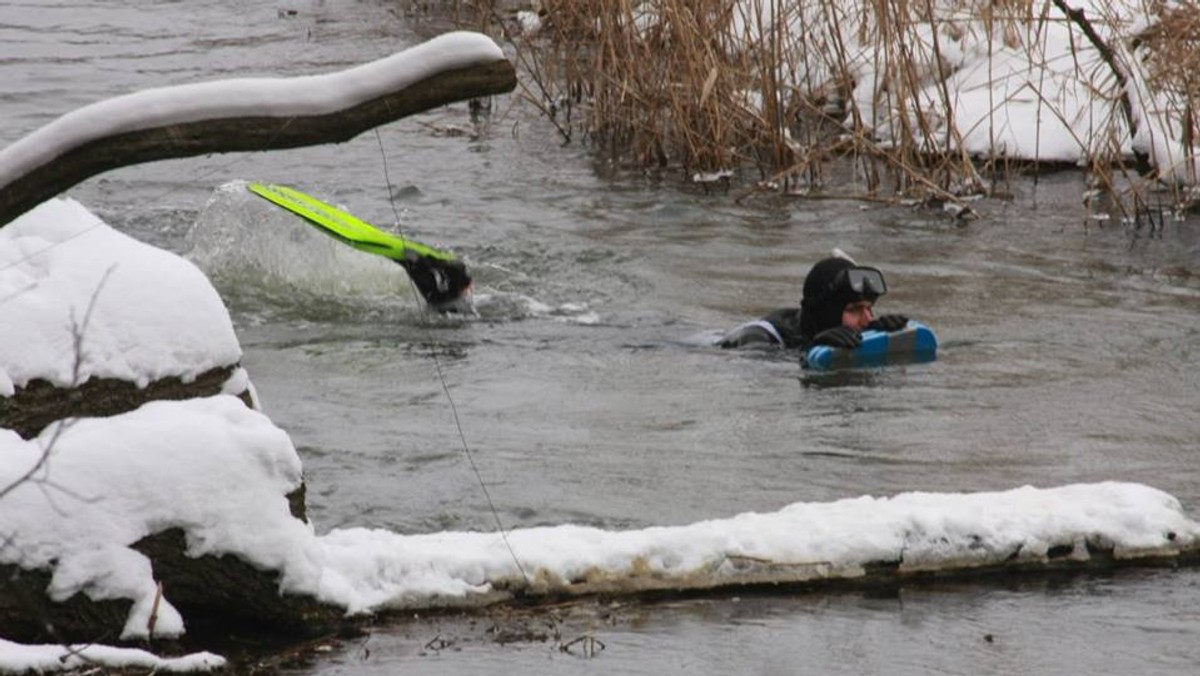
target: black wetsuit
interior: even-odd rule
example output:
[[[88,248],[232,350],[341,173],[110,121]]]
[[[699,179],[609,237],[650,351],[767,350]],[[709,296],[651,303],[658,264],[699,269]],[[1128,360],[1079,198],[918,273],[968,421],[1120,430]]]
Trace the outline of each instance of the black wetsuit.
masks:
[[[803,348],[812,341],[809,337],[803,335],[800,329],[801,308],[782,308],[771,312],[760,319],[744,323],[729,330],[717,344],[723,348],[735,348],[749,346],[776,346],[788,349]]]
[[[786,349],[804,349],[815,343],[847,348],[857,347],[861,341],[860,333],[842,326],[844,308],[851,303],[866,301],[873,302],[886,291],[881,272],[873,268],[860,268],[846,258],[837,256],[824,259],[815,264],[806,277],[800,307],[778,309],[759,319],[736,326],[725,334],[716,344],[723,348],[735,348],[747,346],[774,346]],[[890,331],[897,330],[908,322],[902,315],[888,315],[874,319],[869,327]],[[849,272],[852,268],[859,273],[859,280],[852,283]],[[864,274],[874,276],[873,283]],[[856,283],[861,287],[855,290]]]

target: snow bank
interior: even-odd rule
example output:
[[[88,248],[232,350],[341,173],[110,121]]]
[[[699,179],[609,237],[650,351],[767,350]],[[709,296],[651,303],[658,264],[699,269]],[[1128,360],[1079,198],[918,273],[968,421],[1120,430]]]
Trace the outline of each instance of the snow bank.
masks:
[[[961,494],[912,493],[880,498],[867,496],[828,503],[797,503],[770,514],[751,513],[679,527],[613,531],[569,525],[511,531],[506,540],[496,533],[442,533],[406,536],[377,530],[351,529],[333,531],[320,539],[327,566],[325,585],[338,580],[339,600],[354,612],[447,603],[515,585],[536,593],[578,587],[630,592],[642,589],[709,588],[762,581],[797,582],[821,579],[862,577],[870,564],[895,563],[900,573],[1014,563],[1045,563],[1052,548],[1065,547],[1071,559],[1087,560],[1087,544],[1110,548],[1118,559],[1176,552],[1197,546],[1200,525],[1186,517],[1176,499],[1151,487],[1121,482],[1043,489],[1028,487],[997,493]]]
[[[978,0],[944,0],[894,11],[884,31],[876,20],[880,6],[856,0],[842,3],[797,3],[780,10],[774,3],[740,2],[734,15],[735,50],[754,50],[765,41],[764,34],[780,26],[787,39],[779,74],[794,91],[821,94],[836,100],[847,75],[852,85],[847,123],[862,120],[884,146],[911,141],[921,147],[961,149],[973,155],[1074,163],[1142,151],[1169,177],[1195,182],[1198,148],[1184,143],[1185,93],[1158,90],[1149,84],[1144,47],[1135,54],[1132,39],[1159,16],[1154,4],[1141,0],[1071,0],[1071,10],[1080,10],[1126,76],[1136,133],[1132,133],[1121,106],[1118,76],[1080,28],[1051,3],[1033,6],[1033,14]]]
[[[321,573],[309,526],[290,515],[286,494],[301,485],[301,464],[286,434],[234,396],[221,396],[177,402],[153,402],[127,414],[107,418],[79,419],[51,426],[35,439],[24,441],[14,432],[0,429],[0,488],[11,484],[47,459],[31,478],[0,499],[0,531],[9,538],[0,551],[0,562],[54,571],[48,592],[58,602],[81,592],[94,600],[124,598],[135,602],[122,633],[123,638],[145,637],[157,587],[149,559],[129,547],[143,537],[174,527],[185,531],[189,555],[234,553],[262,569],[282,571],[285,589],[315,588]],[[178,635],[184,630],[183,619],[170,605],[169,593],[158,611],[155,635]]]
[[[0,396],[11,396],[32,379],[41,378],[61,387],[77,386],[93,376],[129,380],[143,386],[159,378],[176,375],[187,381],[210,369],[237,363],[242,354],[225,305],[203,273],[188,261],[117,232],[73,199],[57,199],[44,203],[0,229],[0,355]]]

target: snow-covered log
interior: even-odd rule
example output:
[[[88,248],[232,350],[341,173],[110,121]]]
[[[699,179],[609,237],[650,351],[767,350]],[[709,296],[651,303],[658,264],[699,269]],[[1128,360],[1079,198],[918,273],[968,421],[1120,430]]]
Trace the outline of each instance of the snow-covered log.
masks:
[[[120,234],[72,199],[51,199],[0,229],[0,293],[5,321],[0,322],[0,454],[0,511],[15,519],[0,527],[0,635],[31,640],[116,640],[130,616],[142,616],[142,624],[127,631],[170,636],[182,630],[172,601],[200,622],[212,616],[300,633],[339,622],[343,611],[303,594],[280,594],[280,572],[221,552],[205,553],[180,528],[192,521],[191,500],[180,498],[183,483],[197,480],[195,501],[229,504],[241,519],[269,504],[275,519],[273,530],[288,527],[306,532],[304,485],[292,446],[254,410],[257,404],[227,309],[207,278],[190,261]],[[29,532],[47,521],[35,511],[48,508],[54,514],[105,513],[128,504],[129,496],[108,489],[109,482],[72,486],[70,464],[86,457],[103,459],[83,472],[85,482],[100,477],[124,477],[179,504],[180,512],[148,524],[116,523],[124,549],[116,554],[100,542],[62,568],[62,554],[48,553],[46,534],[74,532],[68,538],[83,542],[101,531],[72,515],[46,533]],[[253,448],[272,448],[273,484],[249,504],[239,494],[226,495],[227,481],[207,483],[203,472],[186,470],[172,478],[148,471],[172,451],[196,466],[253,464]],[[148,427],[132,429],[121,420],[139,410],[144,417],[163,403],[198,404]],[[132,583],[129,571],[150,570],[167,595],[155,602],[155,582]],[[225,400],[217,415],[208,413],[206,401]],[[115,567],[96,579],[90,571],[97,565]],[[148,622],[157,604],[162,619]]]
[[[66,114],[0,152],[0,226],[86,179],[109,170],[138,163],[216,153],[265,151],[343,142],[379,125],[457,101],[510,92],[516,85],[515,69],[491,39],[476,33],[458,32],[447,34],[390,57],[347,70],[323,75],[292,78],[246,78],[145,90],[95,103]]]
[[[253,403],[249,378],[239,365],[242,354],[225,304],[202,271],[186,260],[117,232],[75,201],[54,198],[0,230],[0,292],[5,320],[0,326],[0,425],[29,439],[55,420],[79,416],[109,416],[132,410],[153,399],[182,399],[228,393]]]

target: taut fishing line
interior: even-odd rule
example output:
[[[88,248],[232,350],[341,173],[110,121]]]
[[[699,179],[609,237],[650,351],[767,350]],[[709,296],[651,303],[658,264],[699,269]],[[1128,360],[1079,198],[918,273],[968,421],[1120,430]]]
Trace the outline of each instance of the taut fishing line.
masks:
[[[474,460],[465,436],[458,411],[445,378],[441,364],[436,351],[430,352],[441,385],[450,406],[463,450],[473,473],[487,501],[488,506],[495,520],[498,530],[509,553],[525,581],[529,583],[529,577],[511,545],[504,526],[488,489]],[[389,175],[386,152],[377,127],[374,131],[381,155],[384,177],[389,196],[389,203],[393,212],[395,224],[400,236],[404,236],[398,211],[395,204],[393,188]],[[411,277],[406,275],[415,297],[420,296]]]

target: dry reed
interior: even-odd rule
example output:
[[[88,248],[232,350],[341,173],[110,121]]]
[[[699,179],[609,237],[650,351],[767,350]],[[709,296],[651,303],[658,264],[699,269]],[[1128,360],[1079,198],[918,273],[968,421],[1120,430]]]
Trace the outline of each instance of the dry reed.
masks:
[[[998,192],[1017,167],[1072,164],[1083,167],[1089,181],[1123,210],[1130,200],[1137,211],[1151,188],[1175,185],[1175,203],[1186,203],[1186,187],[1196,185],[1197,100],[1200,95],[1200,9],[1193,5],[1145,0],[1146,27],[1133,36],[1116,0],[1097,0],[1089,14],[1056,0],[540,0],[541,32],[516,41],[526,95],[553,120],[566,141],[586,141],[617,164],[680,171],[697,180],[750,168],[757,175],[746,194],[763,189],[890,199],[947,200]],[[987,81],[985,115],[963,119],[962,51],[983,49]],[[1014,148],[1013,130],[1003,130],[1006,106],[1032,98],[1037,107],[1031,147]],[[454,7],[474,10],[477,29],[504,17],[491,0],[458,1]],[[1073,158],[1045,150],[1050,125],[1073,137],[1079,153]],[[1149,157],[1132,151],[1134,134],[1158,134]],[[1089,94],[1095,102],[1083,112],[1061,93],[1074,87]],[[1068,68],[1047,46],[1065,33],[1070,45]],[[1007,58],[1017,53],[1028,62],[1028,74],[1014,76]]]

